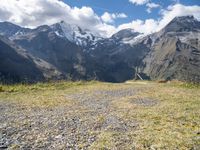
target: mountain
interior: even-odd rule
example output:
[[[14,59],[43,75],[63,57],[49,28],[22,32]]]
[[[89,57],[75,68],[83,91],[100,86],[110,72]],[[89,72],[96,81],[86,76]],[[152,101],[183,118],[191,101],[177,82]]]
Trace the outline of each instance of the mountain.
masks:
[[[12,38],[12,37],[24,34],[30,31],[32,29],[24,28],[23,28],[17,25],[13,24],[9,22],[0,22],[0,35],[4,36],[8,38]]]
[[[8,40],[2,37],[0,37],[0,81],[3,82],[19,82],[25,80],[29,82],[41,80],[41,81],[44,80],[44,77],[41,71],[37,68],[32,59],[29,58],[25,51],[16,46],[15,44]]]
[[[127,44],[120,44],[119,39],[113,37],[106,39],[95,36],[88,31],[85,34],[79,27],[66,24],[65,22],[61,22],[50,26],[41,26],[24,34],[19,35],[12,39],[15,43],[19,45],[28,51],[33,55],[51,64],[57,68],[61,73],[65,75],[65,79],[71,79],[75,80],[82,79],[96,79],[104,81],[119,82],[123,82],[128,78],[132,78],[133,74],[133,70],[126,62],[129,60],[122,60],[127,56],[122,57],[118,60],[118,54],[120,55],[124,52],[123,48],[124,49],[131,51],[132,48]],[[77,43],[77,41],[81,41],[86,44]],[[132,31],[131,35],[136,35]],[[126,59],[132,60],[132,58],[130,57]],[[111,59],[107,56],[109,55],[112,57]],[[134,56],[138,56],[135,53]],[[116,52],[116,48],[118,49]]]
[[[133,41],[139,35],[138,33],[128,29],[126,30],[122,30],[115,34],[110,38],[98,41],[94,50],[89,53],[92,57],[93,61],[91,61],[99,65],[95,65],[97,66],[101,66],[100,68],[104,71],[96,70],[98,71],[97,75],[100,79],[100,80],[112,82],[123,82],[127,80],[127,79],[131,79],[134,78],[135,70],[136,66],[141,63],[141,61],[144,56],[149,50],[144,44],[140,43],[139,43],[135,45],[130,44],[129,41]],[[127,33],[130,32],[129,34]]]
[[[85,29],[85,30],[80,28],[79,26],[71,24],[69,24],[63,21],[60,22],[55,24],[54,23],[51,27],[56,34],[57,35],[64,38],[68,39],[70,42],[75,43],[75,44],[84,48],[94,45],[98,40],[102,39],[103,38],[98,35],[93,33],[89,30]]]
[[[112,35],[111,39],[112,38],[118,41],[123,41],[125,39],[129,40],[134,38],[138,36],[140,33],[136,32],[132,29],[124,29],[122,30],[121,30],[113,35]]]
[[[195,19],[194,17],[190,16],[185,17],[177,17],[172,20],[168,25],[159,32],[146,37],[146,41],[148,40],[151,44],[150,50],[143,60],[143,64],[141,72],[147,74],[152,79],[175,79],[187,81],[200,82],[200,22]]]
[[[161,30],[162,34],[164,31],[164,33],[171,32],[194,32],[198,31],[199,33],[200,27],[199,29],[200,25],[200,22],[192,16],[183,16],[179,17],[175,17],[166,27]]]
[[[31,82],[44,81],[50,79],[62,79],[64,78],[61,72],[58,70],[51,64],[37,57],[35,57],[26,50],[17,45],[8,39],[4,37],[0,36],[0,81],[3,82],[11,82],[9,83],[25,81],[26,82]]]
[[[63,21],[49,26],[45,25],[32,29],[23,28],[7,22],[0,23],[0,34],[5,37],[4,39],[8,38],[6,44],[8,46],[6,49],[12,49],[13,52],[17,52],[21,56],[23,50],[26,55],[23,61],[31,61],[39,72],[41,80],[61,79],[76,80],[90,80],[94,79],[103,81],[116,82],[123,82],[130,79],[137,78],[137,73],[145,79],[157,80],[161,79],[166,80],[176,79],[184,81],[200,82],[200,22],[192,16],[183,16],[181,17],[176,17],[160,31],[146,36],[134,31],[133,29],[125,29],[116,33],[109,38],[105,38],[101,37],[87,29],[83,29],[75,25],[70,24]],[[22,71],[17,67],[11,67],[12,72]],[[3,52],[6,48],[1,46],[0,51]],[[10,55],[1,55],[4,59]],[[38,80],[33,77],[29,75],[30,79]],[[22,80],[26,77],[19,75],[22,78],[18,80]],[[5,62],[1,68],[6,68]]]
[[[65,37],[62,37],[55,32],[55,29],[51,29],[53,28],[49,26],[41,26],[37,28],[26,34],[18,36],[18,37],[13,40],[16,43],[28,51],[33,55],[47,62],[57,68],[57,70],[63,74],[65,79],[74,79],[72,80],[85,79],[90,78],[90,74],[88,74],[88,70],[86,73],[86,68],[87,66],[85,60],[86,57],[81,47],[72,41]]]

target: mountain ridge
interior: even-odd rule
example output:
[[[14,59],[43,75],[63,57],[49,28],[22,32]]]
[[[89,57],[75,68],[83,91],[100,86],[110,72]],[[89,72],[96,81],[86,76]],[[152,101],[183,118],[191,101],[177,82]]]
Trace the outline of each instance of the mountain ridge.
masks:
[[[39,60],[43,61],[43,65],[38,68],[47,78],[49,70],[54,70],[53,72],[58,72],[53,75],[52,71],[50,73],[49,79],[89,80],[95,79],[103,81],[116,82],[123,82],[130,79],[136,78],[136,74],[140,74],[145,79],[157,80],[159,79],[170,80],[175,79],[193,82],[200,82],[200,30],[200,22],[192,16],[184,16],[180,17],[176,17],[160,31],[146,36],[134,31],[133,29],[124,29],[114,34],[109,38],[103,38],[93,34],[90,30],[84,30],[77,26],[68,24],[63,21],[49,26],[46,25],[40,26],[34,29],[24,29],[18,26],[8,26],[8,28],[14,27],[9,34],[8,29],[4,30],[5,26],[0,23],[0,34],[10,40],[15,44],[25,50],[33,57]]]

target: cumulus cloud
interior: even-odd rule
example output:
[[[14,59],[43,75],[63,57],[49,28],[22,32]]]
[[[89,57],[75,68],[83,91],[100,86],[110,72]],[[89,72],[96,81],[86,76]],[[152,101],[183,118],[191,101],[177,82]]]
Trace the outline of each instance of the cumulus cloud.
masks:
[[[128,1],[136,5],[143,5],[149,2],[149,0],[130,0]]]
[[[144,20],[133,20],[132,22],[120,25],[117,30],[119,30],[127,28],[131,28],[138,32],[145,33],[143,34],[148,34],[159,31],[160,30],[166,26],[174,17],[178,16],[182,16],[193,15],[196,19],[200,20],[200,6],[195,5],[191,6],[187,6],[180,4],[174,4],[176,5],[171,5],[165,9],[164,8],[161,12],[161,17],[158,19],[157,20],[153,19],[149,19],[142,21]]]
[[[174,17],[179,16],[186,16],[191,15],[195,17],[196,19],[200,20],[200,6],[195,5],[191,6],[187,6],[180,4],[177,4],[173,5],[169,5],[167,9],[163,9],[161,12],[162,17],[160,21],[159,22],[158,30],[160,30],[162,28],[171,21]]]
[[[101,16],[101,20],[102,18],[103,22],[108,23],[113,23],[115,19],[120,18],[127,18],[127,15],[124,13],[113,13],[111,14],[107,12],[106,12]]]
[[[144,21],[142,20],[137,19],[139,20],[135,20],[129,23],[123,24],[118,27],[118,30],[126,29],[127,28],[131,28],[135,30],[136,32],[145,33],[143,34],[148,34],[156,31],[157,25],[158,27],[158,22],[153,19],[148,19]]]
[[[146,4],[147,9],[145,10],[149,13],[151,13],[152,9],[156,8],[161,7],[160,5],[155,3],[151,2],[151,0],[130,0],[128,1],[135,5],[145,5]]]
[[[65,3],[59,0],[1,0],[0,11],[0,21],[9,21],[14,23],[25,27],[29,27],[33,28],[37,26],[46,24],[49,25],[59,22],[63,20],[68,23],[73,24],[75,24],[83,28],[88,29],[105,36],[106,35],[111,35],[114,31],[114,27],[104,23],[100,17],[94,12],[92,8],[84,6],[80,8],[76,7],[71,7]],[[112,14],[113,19],[126,17],[125,16],[125,14]]]
[[[200,20],[200,6],[195,5],[191,6],[186,6],[181,4],[177,4],[171,5],[165,9],[161,10],[160,16],[158,19],[154,19],[150,18],[145,20],[141,20],[137,19],[132,21],[128,23],[122,24],[117,27],[108,23],[113,23],[113,21],[118,18],[127,18],[126,14],[120,13],[115,13],[111,14],[106,12],[101,16],[97,15],[92,8],[84,6],[80,8],[76,7],[71,7],[65,3],[59,0],[1,0],[0,9],[0,21],[9,21],[22,26],[29,27],[34,27],[45,24],[50,25],[54,23],[60,22],[62,19],[66,22],[71,24],[75,24],[85,29],[90,29],[90,30],[103,36],[110,36],[114,33],[122,29],[131,28],[138,32],[146,34],[152,33],[157,31],[161,29],[171,21],[174,17],[179,16],[192,15],[196,18]],[[153,8],[158,7],[146,0],[137,1],[135,0],[129,0],[137,4],[142,4],[146,3],[147,7]]]
[[[147,10],[145,10],[149,13],[151,13],[152,9],[162,7],[158,4],[154,3],[147,3],[146,6],[147,6]]]

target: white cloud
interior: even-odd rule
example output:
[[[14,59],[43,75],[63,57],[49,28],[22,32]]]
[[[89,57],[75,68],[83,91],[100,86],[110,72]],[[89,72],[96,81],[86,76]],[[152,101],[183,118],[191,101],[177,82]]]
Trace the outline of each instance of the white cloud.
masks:
[[[158,22],[157,22],[153,19],[148,19],[144,21],[137,19],[139,20],[135,20],[129,23],[123,24],[118,27],[118,30],[126,29],[127,28],[131,28],[135,30],[136,32],[145,33],[143,34],[148,34],[156,31],[157,25],[158,27]]]
[[[149,13],[151,13],[152,9],[156,8],[161,7],[159,4],[153,3],[147,3],[146,6],[147,6],[147,10],[145,10]]]
[[[196,19],[200,20],[200,6],[195,5],[191,6],[187,6],[180,4],[176,4],[174,5],[170,5],[167,9],[163,9],[161,12],[161,17],[158,19],[157,20],[153,19],[148,19],[144,21],[142,20],[133,20],[132,22],[120,25],[117,29],[118,30],[124,29],[127,28],[131,28],[138,32],[145,33],[143,34],[148,34],[159,31],[160,30],[166,26],[174,17],[178,16],[182,16],[193,15]]]
[[[0,9],[0,21],[9,21],[22,26],[29,27],[34,27],[45,24],[50,25],[54,23],[59,22],[62,20],[72,24],[76,24],[85,29],[89,29],[94,32],[101,34],[103,36],[110,36],[117,31],[127,28],[131,28],[138,32],[141,32],[147,34],[158,31],[170,22],[174,17],[179,16],[192,15],[196,18],[200,20],[200,6],[195,5],[193,6],[187,6],[180,4],[176,4],[172,5],[167,8],[162,10],[160,14],[160,18],[156,19],[150,18],[146,20],[140,20],[136,19],[128,23],[122,24],[117,27],[113,25],[109,25],[108,23],[113,23],[111,22],[118,18],[123,18],[128,17],[122,13],[117,14],[117,13],[110,14],[106,12],[101,16],[97,15],[92,8],[84,6],[80,8],[76,7],[71,7],[65,3],[59,0],[1,0]],[[149,4],[145,2],[147,6],[154,8],[156,6],[151,3]],[[136,4],[142,4],[141,1],[139,2]],[[134,0],[132,0],[132,2],[137,2]]]
[[[128,16],[124,13],[118,13],[120,14],[115,14],[116,18],[127,18]]]
[[[143,5],[149,2],[149,0],[130,0],[128,1],[136,5]]]
[[[92,8],[84,6],[80,8],[76,7],[71,7],[65,3],[59,0],[1,0],[0,9],[0,21],[9,21],[14,23],[25,27],[29,27],[33,28],[37,26],[46,24],[49,25],[59,22],[63,20],[68,23],[73,24],[75,24],[83,28],[92,30],[93,31],[97,33],[99,33],[105,36],[107,35],[111,35],[114,31],[114,27],[109,25],[102,22],[101,17],[100,17],[94,12]],[[120,18],[125,17],[121,14],[115,14],[114,18]]]
[[[151,2],[151,0],[130,0],[128,1],[135,5],[145,5],[146,4],[147,9],[145,10],[149,13],[151,13],[152,9],[156,8],[161,7],[160,5],[155,3]]]
[[[127,18],[127,15],[123,13],[113,13],[111,14],[107,12],[106,12],[101,16],[101,20],[102,18],[103,22],[108,23],[113,23],[115,19],[120,18]]]
[[[170,5],[166,10],[162,10],[161,13],[162,17],[159,23],[158,30],[159,30],[169,23],[174,17],[178,16],[182,16],[193,15],[196,19],[200,20],[200,6],[195,5],[191,6],[187,6],[180,4],[176,4],[174,5]]]
[[[9,21],[25,26],[37,26],[45,23],[49,24],[57,22],[61,20],[70,20],[73,24],[77,19],[79,21],[81,17],[85,18],[82,20],[85,22],[90,21],[90,18],[99,20],[91,8],[87,7],[77,8],[72,8],[63,2],[62,1],[54,0],[5,0],[1,0],[0,10],[6,10],[11,14],[7,19],[7,21]],[[3,13],[6,14],[6,12]]]

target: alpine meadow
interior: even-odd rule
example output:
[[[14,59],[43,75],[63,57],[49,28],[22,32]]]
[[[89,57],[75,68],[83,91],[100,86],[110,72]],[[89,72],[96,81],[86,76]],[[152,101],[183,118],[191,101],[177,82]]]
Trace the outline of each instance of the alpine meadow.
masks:
[[[0,149],[17,150],[150,150],[200,150],[200,2],[196,0],[168,0],[164,1],[156,0],[95,0],[0,0]]]

